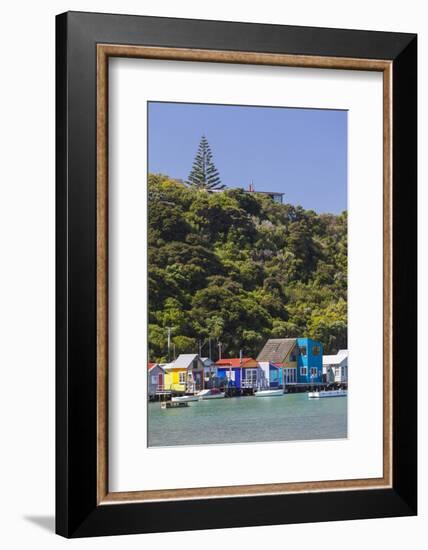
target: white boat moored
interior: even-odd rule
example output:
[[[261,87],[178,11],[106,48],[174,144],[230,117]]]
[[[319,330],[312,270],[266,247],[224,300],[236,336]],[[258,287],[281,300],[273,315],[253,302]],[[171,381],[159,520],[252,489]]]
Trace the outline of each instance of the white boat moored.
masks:
[[[202,390],[197,394],[196,394],[198,399],[200,400],[213,399],[224,398],[225,396],[225,392],[221,392],[219,389],[215,388],[211,389]]]
[[[282,389],[267,389],[265,390],[258,390],[253,394],[257,397],[268,397],[279,396],[284,395],[284,390]]]
[[[180,403],[181,402],[191,402],[198,401],[199,399],[197,395],[182,395],[180,396],[172,397],[171,401]]]
[[[317,398],[315,399],[321,398],[334,397],[338,397],[347,396],[347,390],[340,389],[338,390],[331,390],[317,391],[309,392],[308,394],[308,398]]]

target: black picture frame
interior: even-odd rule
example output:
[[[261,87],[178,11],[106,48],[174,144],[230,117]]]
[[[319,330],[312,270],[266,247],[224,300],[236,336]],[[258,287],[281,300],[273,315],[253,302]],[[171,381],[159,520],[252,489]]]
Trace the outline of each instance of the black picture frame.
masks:
[[[75,537],[281,524],[415,515],[417,511],[417,403],[416,376],[417,354],[417,105],[417,35],[411,34],[119,15],[69,12],[56,17],[56,269],[56,533],[66,537]],[[392,247],[393,302],[392,319],[393,479],[391,488],[334,491],[223,498],[97,504],[97,403],[96,340],[97,326],[96,303],[96,206],[97,137],[96,124],[96,47],[99,43],[222,50],[314,56],[328,56],[392,61],[393,97],[392,122],[392,214],[393,218]]]

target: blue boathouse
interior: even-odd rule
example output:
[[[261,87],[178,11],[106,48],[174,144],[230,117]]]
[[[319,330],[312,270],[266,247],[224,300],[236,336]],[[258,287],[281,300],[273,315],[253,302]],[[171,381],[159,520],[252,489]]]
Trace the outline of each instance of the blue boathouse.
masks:
[[[322,360],[323,354],[323,347],[321,343],[309,338],[297,338],[297,344],[299,353],[297,355],[297,383],[305,384],[321,383],[323,379],[322,376],[323,364]]]

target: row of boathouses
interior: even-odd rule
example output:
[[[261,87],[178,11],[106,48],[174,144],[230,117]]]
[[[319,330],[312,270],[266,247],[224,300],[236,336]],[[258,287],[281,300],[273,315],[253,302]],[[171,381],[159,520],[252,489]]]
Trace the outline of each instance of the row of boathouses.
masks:
[[[231,394],[252,393],[259,389],[282,388],[294,388],[334,384],[346,387],[348,378],[348,350],[341,350],[335,355],[323,355],[323,347],[321,343],[309,338],[284,338],[280,339],[269,339],[261,350],[256,359],[249,357],[222,358],[215,362],[208,358],[193,354],[180,354],[173,362],[162,364],[148,363],[148,396],[152,399],[165,394],[193,394],[207,388],[221,388]]]

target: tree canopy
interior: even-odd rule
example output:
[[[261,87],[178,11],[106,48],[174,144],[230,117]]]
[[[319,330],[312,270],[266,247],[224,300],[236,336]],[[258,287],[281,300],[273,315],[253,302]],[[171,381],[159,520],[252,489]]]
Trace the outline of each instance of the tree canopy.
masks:
[[[290,204],[276,204],[270,197],[237,189],[228,189],[218,193],[198,193],[194,188],[160,174],[149,174],[149,348],[150,360],[161,362],[167,359],[167,327],[172,327],[172,340],[176,353],[198,353],[201,347],[203,355],[208,355],[210,339],[213,360],[217,359],[217,343],[222,342],[222,357],[238,356],[241,349],[246,356],[256,356],[267,338],[294,337],[311,337],[323,342],[325,353],[335,353],[338,349],[347,347],[347,214],[318,214]]]

